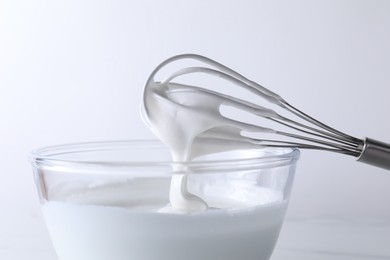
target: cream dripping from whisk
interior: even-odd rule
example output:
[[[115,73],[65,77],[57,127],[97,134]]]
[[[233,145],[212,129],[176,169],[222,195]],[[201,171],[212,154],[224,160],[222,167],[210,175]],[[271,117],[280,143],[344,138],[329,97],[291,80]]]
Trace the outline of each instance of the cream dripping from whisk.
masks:
[[[220,106],[224,104],[236,106],[246,109],[249,104],[244,101],[225,96],[219,93],[204,89],[200,90],[196,87],[170,82],[171,78],[161,82],[154,81],[154,74],[165,64],[163,63],[151,75],[145,87],[143,100],[142,117],[144,121],[161,141],[169,147],[174,162],[187,162],[201,155],[240,148],[259,147],[257,145],[242,139],[241,131],[254,132],[273,132],[273,130],[259,126],[238,122],[225,117],[220,112]],[[187,175],[179,172],[187,170],[177,168],[173,170],[179,173],[173,175],[170,190],[170,203],[173,209],[188,212],[205,210],[209,207],[206,202],[188,191],[187,186]],[[256,113],[262,116],[274,116],[274,111],[255,105]],[[268,99],[271,101],[280,97],[267,90]],[[161,211],[171,211],[168,207]],[[242,106],[242,101],[247,106]]]
[[[144,121],[160,140],[169,147],[173,160],[177,162],[188,162],[199,156],[207,154],[241,148],[259,147],[241,135],[241,131],[254,132],[275,132],[271,129],[240,122],[224,117],[220,111],[221,105],[229,105],[245,109],[256,109],[256,113],[262,116],[276,116],[273,111],[259,106],[251,105],[241,100],[202,88],[170,82],[171,78],[161,82],[154,81],[154,75],[164,63],[162,63],[151,75],[145,87],[141,114]],[[170,205],[159,211],[165,212],[179,211],[184,212],[194,212],[208,209],[207,203],[201,198],[189,192],[187,186],[187,176],[184,163],[174,167],[173,171],[177,173],[172,176],[169,195]],[[271,91],[270,100],[277,99],[277,96],[273,97]]]
[[[390,145],[371,139],[362,140],[346,134],[332,128],[297,109],[275,93],[221,64],[206,57],[194,54],[184,54],[169,58],[158,66],[152,73],[148,80],[144,91],[143,106],[143,116],[144,120],[158,137],[170,148],[174,161],[185,162],[204,154],[241,148],[260,147],[283,147],[313,149],[328,151],[354,156],[360,161],[390,170]],[[207,75],[227,81],[252,93],[261,100],[266,101],[285,113],[289,113],[289,117],[253,103],[202,87],[194,86],[172,82],[176,78],[194,73]],[[173,208],[188,211],[193,211],[205,209],[207,205],[202,199],[189,193],[186,187],[186,176],[178,174],[172,178],[170,194],[170,201]],[[261,126],[256,123],[246,123],[222,114],[220,110],[222,105],[230,106],[267,120],[278,125],[275,129]],[[202,66],[196,66],[186,67],[176,71],[163,81],[156,81],[155,76],[162,68],[171,63],[182,60],[191,60],[201,62]],[[271,138],[266,139],[250,136],[248,132],[275,134],[285,139]],[[174,169],[178,172],[185,169]]]
[[[173,160],[179,162],[186,162],[205,154],[246,147],[253,147],[254,144],[243,142],[238,139],[243,128],[249,131],[262,131],[266,132],[272,130],[256,126],[247,125],[224,118],[218,111],[220,106],[225,100],[220,97],[206,93],[200,93],[193,91],[187,86],[182,87],[178,84],[165,84],[153,81],[149,81],[144,94],[144,105],[142,111],[142,118],[160,140],[168,146],[171,152]],[[208,208],[207,203],[199,197],[192,194],[187,190],[187,179],[188,175],[179,173],[186,170],[176,167],[174,171],[179,172],[172,177],[169,197],[171,205],[173,209],[187,212],[200,211]],[[170,208],[165,208],[161,211],[170,211]]]
[[[173,161],[184,162],[191,159],[191,151],[192,143],[202,125],[198,123],[191,123],[195,112],[188,111],[175,104],[167,98],[167,87],[150,80],[145,89],[144,98],[144,105],[142,111],[142,117],[144,121],[161,141],[169,147],[172,155]],[[188,192],[187,185],[187,175],[178,173],[172,176],[169,197],[170,203],[173,209],[188,212],[206,210],[208,207],[207,203],[199,197]],[[165,208],[161,211],[169,211],[169,208]],[[182,169],[173,169],[178,172]]]
[[[195,155],[195,145],[194,140],[198,135],[211,127],[215,122],[219,120],[218,117],[211,114],[204,110],[204,113],[183,106],[183,102],[187,102],[197,97],[187,97],[177,103],[169,98],[169,88],[165,85],[150,81],[145,90],[144,97],[144,104],[142,116],[145,122],[160,140],[168,146],[172,155],[173,161],[182,162],[190,161]],[[199,197],[188,192],[187,185],[187,175],[178,173],[172,176],[169,197],[170,203],[173,209],[187,212],[207,210],[208,206],[207,203]],[[176,168],[175,171],[178,172],[185,169]],[[164,211],[170,211],[169,207],[161,210]],[[212,105],[212,103],[204,103],[207,104]],[[202,152],[199,148],[198,152]]]

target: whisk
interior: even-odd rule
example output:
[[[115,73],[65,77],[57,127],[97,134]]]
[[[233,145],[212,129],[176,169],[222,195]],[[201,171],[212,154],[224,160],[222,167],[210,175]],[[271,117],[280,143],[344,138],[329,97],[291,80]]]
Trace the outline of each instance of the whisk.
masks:
[[[370,138],[359,139],[339,131],[317,120],[294,107],[277,94],[266,88],[252,81],[235,71],[207,57],[195,54],[182,54],[170,58],[162,62],[151,74],[146,85],[144,95],[144,111],[149,117],[153,116],[151,108],[147,106],[151,94],[161,102],[174,106],[179,106],[183,109],[190,109],[198,116],[207,113],[212,113],[222,119],[207,129],[200,129],[198,135],[207,138],[221,139],[227,141],[241,142],[266,147],[292,147],[302,149],[312,149],[330,151],[356,157],[358,161],[390,170],[390,145]],[[286,110],[289,115],[295,119],[291,119],[278,113],[273,110],[245,100],[202,87],[191,85],[181,84],[174,81],[185,75],[201,73],[227,81],[245,89],[264,99],[270,103]],[[292,131],[279,130],[259,125],[242,122],[237,119],[230,118],[221,112],[221,105],[231,106],[271,121],[275,124]],[[162,81],[155,81],[155,75],[169,64],[184,60],[194,60],[205,65],[200,66],[192,66],[179,69]],[[243,134],[244,131],[253,132],[263,132],[281,137],[286,140],[280,138],[270,139],[251,137]]]

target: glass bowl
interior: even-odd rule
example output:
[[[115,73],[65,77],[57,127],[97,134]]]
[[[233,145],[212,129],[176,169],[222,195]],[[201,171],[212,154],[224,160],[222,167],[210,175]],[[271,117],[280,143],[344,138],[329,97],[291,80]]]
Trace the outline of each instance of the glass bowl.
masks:
[[[149,140],[145,141],[121,141],[72,144],[48,147],[36,150],[31,153],[30,158],[45,221],[57,254],[60,260],[204,260],[267,260],[271,255],[277,240],[284,218],[293,182],[299,151],[295,149],[243,149],[206,155],[188,163],[172,162],[168,149],[158,141]],[[186,176],[188,192],[208,203],[208,210],[187,212],[173,209],[169,198],[171,178],[181,174]]]

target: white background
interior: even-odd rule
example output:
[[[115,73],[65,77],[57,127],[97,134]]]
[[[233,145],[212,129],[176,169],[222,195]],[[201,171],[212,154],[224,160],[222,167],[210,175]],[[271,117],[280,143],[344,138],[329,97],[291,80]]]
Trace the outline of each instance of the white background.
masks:
[[[0,236],[10,236],[10,230],[25,230],[15,233],[15,242],[28,229],[31,235],[28,241],[41,234],[46,237],[32,175],[27,159],[29,150],[43,146],[73,142],[88,141],[155,138],[140,120],[139,109],[144,83],[155,66],[164,59],[176,54],[190,52],[206,55],[232,67],[248,77],[270,88],[298,107],[331,126],[357,137],[369,136],[390,143],[390,1],[232,1],[220,0],[204,1],[154,0],[132,1],[70,1],[0,1],[0,159],[1,165],[0,194]],[[310,218],[339,217],[348,219],[361,218],[390,218],[390,172],[355,162],[355,158],[314,151],[304,151],[299,164],[288,214],[288,218]],[[32,228],[32,219],[40,225]]]

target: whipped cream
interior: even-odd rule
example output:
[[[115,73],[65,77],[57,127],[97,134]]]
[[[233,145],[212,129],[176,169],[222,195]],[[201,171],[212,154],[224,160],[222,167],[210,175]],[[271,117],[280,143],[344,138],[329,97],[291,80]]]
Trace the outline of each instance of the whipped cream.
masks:
[[[238,260],[269,259],[279,234],[287,205],[287,201],[281,201],[264,205],[234,209],[226,209],[202,211],[190,215],[184,214],[165,214],[121,207],[104,206],[93,204],[76,204],[53,200],[43,204],[43,212],[50,235],[58,256],[62,260],[87,260],[138,259],[149,260],[162,259],[177,260],[181,259],[192,260],[213,260],[217,259],[232,260]]]
[[[199,156],[219,152],[243,148],[250,148],[256,146],[248,142],[243,142],[241,134],[242,130],[258,132],[261,131],[265,132],[269,131],[268,129],[234,121],[224,117],[219,112],[219,108],[226,100],[217,95],[211,95],[206,92],[199,92],[187,85],[182,85],[174,83],[166,84],[149,80],[145,88],[144,94],[143,105],[141,112],[143,120],[160,140],[169,147],[172,155],[173,161],[184,162],[188,162]],[[184,169],[177,168],[173,170],[179,173],[172,176],[170,194],[170,204],[175,210],[191,212],[205,210],[209,207],[206,202],[188,191],[187,182],[187,176]]]
[[[173,175],[146,176],[138,173],[138,168],[131,169],[131,174],[123,176],[103,175],[93,172],[89,175],[74,173],[78,178],[74,180],[70,174],[58,174],[64,168],[54,167],[45,170],[45,182],[52,184],[45,187],[45,201],[43,211],[53,243],[60,260],[77,260],[142,259],[147,260],[164,259],[213,260],[218,259],[237,260],[269,259],[281,228],[288,201],[281,186],[288,181],[289,173],[273,178],[275,173],[273,168],[244,170],[236,169],[210,173],[199,173],[189,174],[193,169],[190,161],[196,160],[200,156],[223,152],[244,148],[246,158],[250,149],[258,146],[242,141],[241,131],[269,132],[269,129],[236,122],[223,117],[219,111],[219,106],[227,101],[221,95],[208,95],[207,91],[200,92],[194,87],[171,83],[155,82],[153,74],[145,87],[142,114],[144,121],[152,130],[170,149],[173,160],[181,163],[173,164]]]
[[[184,162],[193,159],[192,149],[194,138],[209,125],[208,117],[204,117],[205,121],[200,120],[192,121],[196,118],[203,117],[197,111],[193,111],[183,108],[179,109],[176,103],[174,103],[167,98],[167,88],[160,84],[153,82],[149,82],[145,89],[144,98],[144,103],[142,117],[144,121],[161,141],[169,147],[174,161]],[[171,181],[171,187],[169,192],[170,204],[174,209],[181,211],[200,211],[205,210],[209,207],[206,202],[188,191],[187,182],[187,175],[183,173],[173,174]],[[173,210],[168,207],[161,210],[163,212],[169,212]],[[182,169],[173,169],[178,173]]]

